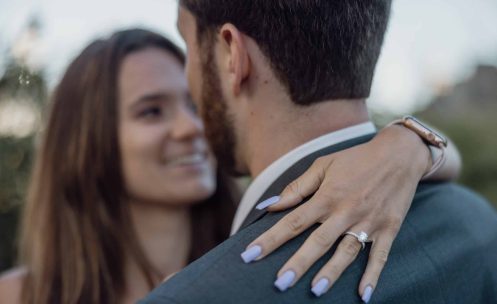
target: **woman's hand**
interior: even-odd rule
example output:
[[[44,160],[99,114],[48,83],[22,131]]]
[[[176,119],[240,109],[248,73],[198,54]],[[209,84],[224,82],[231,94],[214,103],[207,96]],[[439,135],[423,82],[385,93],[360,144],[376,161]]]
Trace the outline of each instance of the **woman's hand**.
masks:
[[[369,235],[368,241],[372,242],[368,264],[359,286],[359,293],[364,302],[368,302],[386,262],[393,242],[410,207],[417,185],[424,173],[428,171],[432,164],[430,151],[420,138],[413,132],[403,127],[394,125],[381,130],[374,139],[367,143],[317,159],[314,163],[303,175],[286,187],[275,204],[268,207],[267,211],[281,211],[299,204],[306,197],[313,195],[308,201],[288,214],[270,229],[251,243],[247,248],[257,245],[263,249],[259,261],[289,240],[300,234],[315,223],[322,223],[280,270],[275,285],[282,290],[296,283],[315,262],[328,251],[341,235],[348,231],[358,234],[363,231]],[[352,263],[362,247],[357,238],[347,234],[341,241],[332,257],[312,280],[312,292],[318,297],[330,289],[345,269]],[[280,284],[286,279],[287,284]]]

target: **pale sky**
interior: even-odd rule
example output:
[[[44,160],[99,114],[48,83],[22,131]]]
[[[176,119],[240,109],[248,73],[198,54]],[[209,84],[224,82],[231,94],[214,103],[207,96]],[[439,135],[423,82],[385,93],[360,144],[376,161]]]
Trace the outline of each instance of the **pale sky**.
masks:
[[[383,51],[377,70],[370,105],[375,110],[392,112],[400,114],[409,112],[428,100],[438,86],[454,84],[471,75],[475,66],[479,62],[497,65],[497,0],[394,0],[392,16]],[[176,0],[142,0],[138,1],[120,0],[0,0],[0,52],[4,52],[20,34],[31,16],[37,13],[42,24],[41,36],[31,57],[33,63],[44,67],[51,85],[55,85],[68,62],[91,40],[108,34],[119,29],[139,26],[148,28],[166,35],[182,46],[184,45],[175,28],[177,4]],[[0,64],[0,75],[4,71]]]

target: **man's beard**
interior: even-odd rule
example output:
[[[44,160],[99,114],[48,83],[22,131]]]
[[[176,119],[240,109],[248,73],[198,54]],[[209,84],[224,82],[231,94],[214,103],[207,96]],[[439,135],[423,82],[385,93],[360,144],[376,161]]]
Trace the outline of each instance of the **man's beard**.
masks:
[[[228,113],[227,104],[222,92],[220,81],[213,55],[213,47],[212,45],[202,48],[202,85],[200,114],[204,123],[206,136],[213,151],[217,159],[219,166],[230,174],[238,176],[243,174],[237,170],[237,165],[235,153],[236,149],[236,138],[233,120]]]

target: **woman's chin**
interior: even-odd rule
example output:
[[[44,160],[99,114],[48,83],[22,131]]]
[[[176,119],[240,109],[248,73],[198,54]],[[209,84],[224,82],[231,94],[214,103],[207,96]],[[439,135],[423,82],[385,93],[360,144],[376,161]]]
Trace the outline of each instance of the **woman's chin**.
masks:
[[[203,201],[211,197],[214,193],[216,189],[216,183],[214,182],[205,182],[200,184],[199,184],[194,187],[193,186],[191,190],[188,194],[192,196],[192,201],[197,202]]]
[[[140,191],[132,191],[136,194],[133,196],[135,201],[149,202],[155,205],[160,205],[164,206],[177,207],[193,205],[204,201],[209,198],[215,193],[216,187],[216,179],[211,175],[204,174],[203,176],[198,176],[195,178],[186,178],[173,180],[168,179],[173,182],[156,184],[150,183],[141,187]]]
[[[193,183],[179,187],[178,188],[179,192],[169,195],[169,200],[163,200],[171,204],[173,204],[177,206],[181,205],[185,206],[192,205],[199,203],[206,200],[211,197],[214,193],[216,189],[216,185],[215,181],[203,181],[201,182]]]

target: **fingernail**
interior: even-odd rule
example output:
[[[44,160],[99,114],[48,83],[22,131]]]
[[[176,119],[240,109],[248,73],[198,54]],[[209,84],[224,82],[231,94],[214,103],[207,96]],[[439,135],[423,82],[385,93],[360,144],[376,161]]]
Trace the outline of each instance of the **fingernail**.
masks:
[[[364,303],[368,303],[370,301],[373,291],[373,289],[371,285],[367,285],[363,293],[362,300]]]
[[[288,270],[279,277],[274,283],[275,287],[277,287],[281,292],[286,291],[293,281],[296,275],[294,271]]]
[[[270,206],[275,204],[280,201],[280,196],[275,196],[271,197],[258,204],[256,207],[257,210],[262,210]]]
[[[325,278],[321,278],[312,288],[311,290],[313,294],[317,297],[319,297],[323,294],[324,294],[329,284],[329,280]]]
[[[241,257],[245,263],[249,263],[253,261],[262,254],[262,250],[261,246],[257,245],[255,245],[245,250],[241,255]]]

